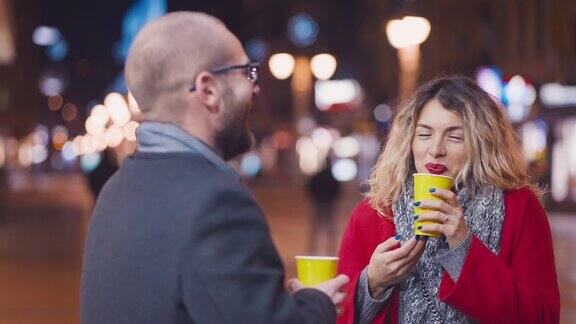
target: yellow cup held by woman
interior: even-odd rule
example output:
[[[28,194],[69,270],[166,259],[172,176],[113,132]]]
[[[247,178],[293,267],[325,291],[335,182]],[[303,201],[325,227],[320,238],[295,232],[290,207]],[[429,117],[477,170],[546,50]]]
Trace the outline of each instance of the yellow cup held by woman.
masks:
[[[413,173],[414,181],[414,202],[419,202],[425,200],[440,200],[442,199],[431,194],[429,189],[434,188],[439,188],[451,190],[453,183],[453,178],[448,176],[420,173]],[[435,223],[430,221],[416,221],[414,224],[415,235],[438,237],[441,233],[429,232],[421,232],[417,227],[425,224]],[[414,207],[414,211],[415,215],[420,215],[430,210],[417,207]]]
[[[296,256],[297,276],[304,286],[310,287],[329,280],[336,276],[339,257],[323,256]]]

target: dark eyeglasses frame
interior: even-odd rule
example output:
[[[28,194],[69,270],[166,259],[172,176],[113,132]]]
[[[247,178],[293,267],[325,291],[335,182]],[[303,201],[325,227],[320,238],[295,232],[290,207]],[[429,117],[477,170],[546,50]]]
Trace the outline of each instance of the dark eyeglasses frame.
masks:
[[[260,65],[260,62],[251,62],[246,64],[238,65],[227,66],[207,71],[213,74],[224,74],[237,69],[245,69],[245,78],[255,83],[257,82]],[[195,91],[195,84],[189,88],[190,93],[191,92]]]

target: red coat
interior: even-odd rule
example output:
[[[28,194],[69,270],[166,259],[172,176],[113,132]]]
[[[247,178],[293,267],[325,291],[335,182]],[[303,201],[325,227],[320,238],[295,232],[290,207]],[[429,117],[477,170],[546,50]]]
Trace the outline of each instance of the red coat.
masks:
[[[493,254],[481,241],[474,237],[468,255],[465,260],[459,279],[455,284],[448,275],[444,270],[438,293],[438,298],[468,316],[478,320],[482,323],[559,323],[560,303],[550,228],[545,211],[535,195],[528,188],[505,192],[505,216],[501,235],[500,250],[498,255]],[[351,281],[347,287],[347,298],[343,304],[343,312],[339,319],[338,323],[353,323],[355,294],[359,274],[368,264],[375,247],[380,243],[395,235],[395,226],[392,220],[381,217],[370,206],[366,200],[356,206],[351,215],[343,236],[339,254],[340,258],[339,272],[349,276]],[[395,288],[390,300],[381,313],[374,319],[374,323],[397,323],[399,295]]]

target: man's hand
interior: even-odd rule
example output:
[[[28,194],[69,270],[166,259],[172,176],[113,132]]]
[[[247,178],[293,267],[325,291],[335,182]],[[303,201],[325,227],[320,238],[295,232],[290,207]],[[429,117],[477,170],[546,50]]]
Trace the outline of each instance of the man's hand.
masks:
[[[336,307],[340,305],[345,298],[347,293],[341,291],[344,287],[349,281],[348,275],[341,274],[334,278],[325,282],[319,284],[311,288],[317,289],[323,292],[329,296]],[[294,293],[301,289],[305,288],[301,282],[297,279],[290,279],[288,282],[288,288],[290,292]]]

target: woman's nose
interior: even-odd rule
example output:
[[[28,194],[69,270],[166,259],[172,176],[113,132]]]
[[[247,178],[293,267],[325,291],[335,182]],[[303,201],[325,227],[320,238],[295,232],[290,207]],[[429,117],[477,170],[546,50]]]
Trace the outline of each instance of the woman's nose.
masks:
[[[446,148],[444,142],[441,138],[436,138],[432,143],[430,148],[429,149],[429,153],[433,158],[441,157],[446,155]]]

